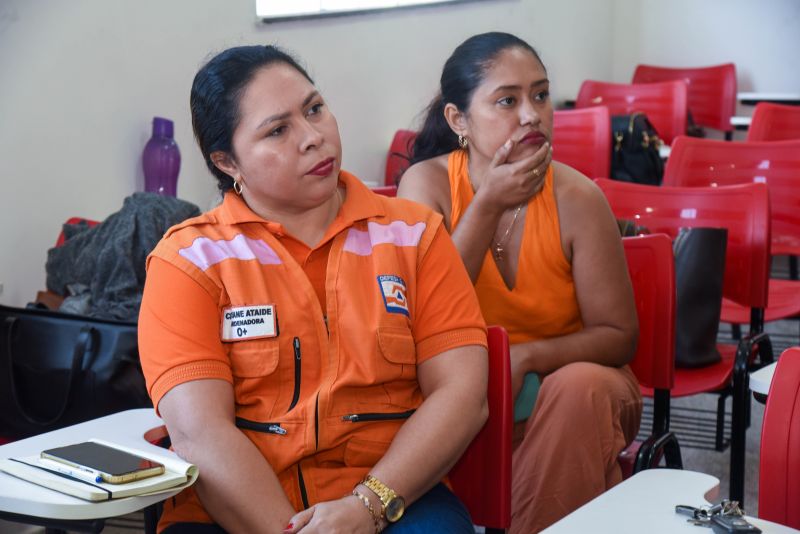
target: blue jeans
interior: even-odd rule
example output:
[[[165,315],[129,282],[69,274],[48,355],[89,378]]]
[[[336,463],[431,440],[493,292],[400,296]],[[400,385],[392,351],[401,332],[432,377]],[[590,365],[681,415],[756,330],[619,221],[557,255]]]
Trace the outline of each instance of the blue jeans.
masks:
[[[461,502],[445,485],[440,483],[407,508],[403,516],[398,522],[387,527],[383,532],[387,534],[429,534],[433,533],[450,534],[474,534],[474,528],[468,512]]]
[[[474,534],[474,529],[468,511],[456,496],[444,485],[440,483],[407,508],[401,520],[382,531],[386,534]],[[175,523],[168,528],[161,534],[223,534],[227,531],[214,524],[182,523]]]

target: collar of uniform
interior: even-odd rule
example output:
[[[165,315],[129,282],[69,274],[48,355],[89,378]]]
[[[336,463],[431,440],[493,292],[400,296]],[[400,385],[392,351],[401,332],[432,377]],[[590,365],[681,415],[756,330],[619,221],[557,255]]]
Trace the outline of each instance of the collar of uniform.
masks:
[[[366,219],[370,217],[384,215],[385,211],[376,196],[357,178],[349,172],[342,170],[339,176],[339,184],[344,186],[346,190],[345,201],[337,218],[347,225],[359,220]],[[242,197],[229,190],[224,197],[221,209],[221,222],[228,224],[236,224],[252,222],[267,223],[270,231],[274,233],[281,231],[282,227],[279,223],[266,220],[251,210]]]
[[[345,201],[340,211],[339,217],[347,224],[372,217],[385,215],[385,210],[380,201],[374,193],[356,177],[347,171],[341,171],[339,177],[339,183],[345,186],[346,192],[346,196]]]

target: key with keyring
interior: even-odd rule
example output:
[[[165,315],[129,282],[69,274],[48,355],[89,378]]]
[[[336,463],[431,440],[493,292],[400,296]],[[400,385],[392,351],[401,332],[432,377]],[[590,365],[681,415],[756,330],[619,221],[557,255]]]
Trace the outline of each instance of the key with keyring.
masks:
[[[696,526],[711,527],[707,509],[703,508],[699,508],[687,505],[677,505],[674,512],[688,516],[687,522],[688,522]]]

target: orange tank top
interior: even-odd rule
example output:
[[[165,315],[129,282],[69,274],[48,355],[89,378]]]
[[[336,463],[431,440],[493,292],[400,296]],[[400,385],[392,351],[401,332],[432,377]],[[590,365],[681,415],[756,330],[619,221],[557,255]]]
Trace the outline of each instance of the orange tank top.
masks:
[[[562,249],[558,214],[553,187],[553,166],[547,170],[543,190],[528,201],[515,287],[508,289],[488,249],[475,287],[486,323],[500,325],[507,329],[511,344],[555,337],[579,331],[583,327],[570,265]],[[451,212],[451,232],[455,227],[475,195],[469,178],[467,153],[463,150],[455,150],[448,157],[448,170],[452,203]]]

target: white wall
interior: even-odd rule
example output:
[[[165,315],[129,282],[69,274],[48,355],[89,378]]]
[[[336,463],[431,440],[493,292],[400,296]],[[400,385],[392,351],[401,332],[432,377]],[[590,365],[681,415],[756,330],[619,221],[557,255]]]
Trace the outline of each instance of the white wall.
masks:
[[[473,33],[495,30],[514,32],[538,48],[549,70],[555,100],[574,97],[583,78],[628,81],[637,62],[697,65],[736,60],[743,90],[800,90],[800,71],[797,60],[800,1],[794,0],[660,0],[500,0],[362,16],[268,25],[255,21],[253,0],[72,0],[0,0],[0,155],[3,189],[0,195],[0,282],[5,285],[0,302],[21,306],[44,286],[46,249],[52,245],[61,222],[73,215],[102,219],[121,207],[123,198],[143,186],[140,153],[150,134],[150,122],[154,114],[174,119],[183,159],[177,195],[206,209],[216,201],[215,186],[192,139],[187,99],[193,76],[208,55],[233,45],[277,42],[302,57],[339,120],[344,148],[344,167],[367,181],[381,181],[387,147],[395,129],[410,126],[434,93],[443,62],[455,46]]]
[[[255,20],[255,0],[71,0],[0,0],[0,159],[3,163],[3,191],[0,197],[0,280],[5,286],[0,302],[21,306],[44,286],[46,249],[51,246],[62,222],[73,214],[101,220],[121,207],[123,198],[143,186],[140,153],[150,134],[150,121],[154,114],[172,118],[183,159],[177,195],[206,209],[216,201],[215,186],[192,139],[187,99],[193,75],[209,54],[233,45],[276,42],[294,51],[305,61],[338,118],[344,144],[344,166],[366,181],[381,181],[386,152],[394,130],[412,125],[415,117],[434,94],[442,64],[453,48],[471,34],[497,29],[514,32],[539,47],[557,84],[554,90],[564,98],[574,94],[583,75],[605,77],[611,73],[611,59],[607,53],[611,18],[608,0],[584,6],[580,0],[543,4],[538,1],[503,0],[344,18],[266,25]]]
[[[739,91],[777,92],[800,91],[800,61],[796,58],[800,50],[800,0],[615,0],[614,12],[617,25],[613,42],[613,81],[630,82],[637,63],[647,63],[666,66],[703,66],[731,62],[736,64]]]

